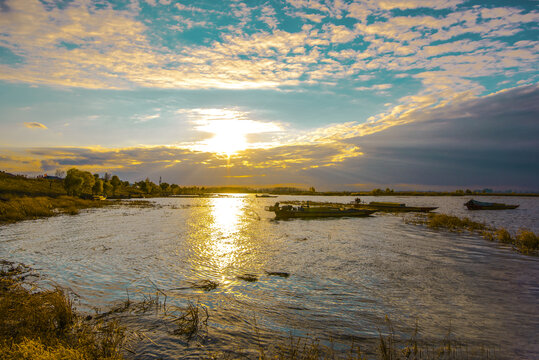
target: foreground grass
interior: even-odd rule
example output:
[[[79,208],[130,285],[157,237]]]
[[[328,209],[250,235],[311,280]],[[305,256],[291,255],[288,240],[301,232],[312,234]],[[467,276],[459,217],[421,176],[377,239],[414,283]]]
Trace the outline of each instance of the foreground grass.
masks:
[[[25,279],[33,275],[30,269],[24,266],[2,261],[0,273],[0,352],[2,359],[78,359],[83,360],[101,359],[116,360],[123,359],[120,350],[124,337],[124,330],[116,322],[95,322],[91,323],[76,313],[70,300],[61,289],[46,290],[37,288]]]
[[[539,251],[539,236],[533,232],[527,229],[521,229],[514,234],[512,234],[504,228],[492,228],[483,223],[476,222],[466,217],[462,218],[455,216],[443,214],[430,213],[426,216],[417,216],[408,222],[427,225],[429,228],[438,229],[446,229],[452,231],[466,231],[475,232],[481,234],[485,239],[511,245],[516,250],[525,254],[537,254]]]
[[[108,201],[87,200],[69,196],[60,196],[56,198],[48,197],[32,197],[4,196],[0,198],[0,224],[45,217],[49,217],[61,214],[68,214],[73,215],[78,214],[81,209],[103,207],[115,203]]]

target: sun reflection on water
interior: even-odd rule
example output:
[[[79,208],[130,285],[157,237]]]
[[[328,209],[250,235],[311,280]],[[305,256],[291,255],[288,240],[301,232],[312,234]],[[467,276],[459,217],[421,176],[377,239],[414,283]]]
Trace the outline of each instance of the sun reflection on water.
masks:
[[[241,235],[244,199],[240,198],[216,198],[212,200],[211,214],[213,218],[213,222],[211,228],[209,249],[210,255],[213,261],[221,271],[227,268],[237,261],[241,251],[240,239]]]

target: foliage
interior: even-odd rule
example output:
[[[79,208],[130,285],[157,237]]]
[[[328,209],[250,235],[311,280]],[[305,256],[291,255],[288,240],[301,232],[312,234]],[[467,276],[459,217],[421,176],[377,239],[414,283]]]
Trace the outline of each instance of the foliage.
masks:
[[[66,190],[68,195],[78,196],[85,193],[87,194],[91,193],[96,182],[95,177],[89,172],[85,171],[81,171],[75,168],[71,168],[67,172],[66,178],[64,180],[64,186]]]

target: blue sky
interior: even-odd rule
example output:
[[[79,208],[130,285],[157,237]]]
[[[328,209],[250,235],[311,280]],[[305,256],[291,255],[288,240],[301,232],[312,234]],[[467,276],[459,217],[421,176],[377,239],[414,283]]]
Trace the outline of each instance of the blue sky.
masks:
[[[163,177],[169,183],[209,185],[226,184],[250,185],[293,184],[329,189],[387,187],[420,188],[487,187],[538,190],[539,116],[537,109],[539,14],[536,1],[393,0],[365,1],[323,0],[244,1],[129,0],[117,1],[0,0],[0,168],[12,172],[34,174],[75,167],[95,172],[113,172],[128,180]]]

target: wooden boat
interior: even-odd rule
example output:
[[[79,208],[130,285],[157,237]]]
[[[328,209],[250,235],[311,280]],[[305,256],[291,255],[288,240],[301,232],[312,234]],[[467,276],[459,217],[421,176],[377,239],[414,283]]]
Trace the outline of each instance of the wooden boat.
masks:
[[[266,210],[275,212],[276,216],[276,219],[303,218],[341,217],[365,217],[375,212],[375,210],[371,210],[350,208],[325,207],[319,206],[314,207],[304,206],[295,206],[289,205],[281,206],[277,203],[273,206],[267,207]]]
[[[278,196],[276,195],[260,194],[259,194],[255,194],[255,197],[260,198],[274,198]]]
[[[429,212],[438,208],[436,207],[427,207],[407,206],[403,203],[385,202],[371,202],[368,204],[354,204],[354,208],[373,209],[371,210],[390,212]]]
[[[101,195],[93,195],[92,198],[94,200],[106,200],[106,197]]]
[[[500,203],[481,202],[472,199],[470,200],[464,204],[468,209],[469,210],[497,210],[514,209],[520,206],[518,205],[511,205]]]

